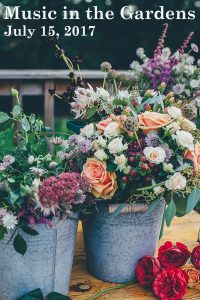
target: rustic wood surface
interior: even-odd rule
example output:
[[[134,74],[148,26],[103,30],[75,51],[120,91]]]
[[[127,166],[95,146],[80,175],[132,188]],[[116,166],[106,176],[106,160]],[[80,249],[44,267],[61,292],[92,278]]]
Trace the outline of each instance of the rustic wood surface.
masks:
[[[83,240],[82,235],[82,229],[80,224],[76,246],[75,254],[75,258],[73,268],[72,277],[69,296],[74,300],[86,300],[98,292],[102,289],[109,288],[114,286],[114,284],[107,283],[100,281],[89,275],[86,269],[86,263]],[[182,218],[175,218],[170,228],[165,228],[164,234],[162,239],[159,243],[160,246],[163,243],[168,240],[174,242],[178,241],[187,244],[191,250],[197,243],[197,239],[198,233],[200,226],[200,216],[196,213],[191,213],[191,214]],[[140,287],[136,284],[116,291],[112,291],[112,293],[105,295],[98,299],[119,300],[123,299],[140,300],[152,300],[157,299],[151,292]],[[200,291],[190,289],[184,299],[191,300],[200,300]],[[78,291],[77,286],[80,283],[88,283],[92,287],[90,291],[85,293]]]

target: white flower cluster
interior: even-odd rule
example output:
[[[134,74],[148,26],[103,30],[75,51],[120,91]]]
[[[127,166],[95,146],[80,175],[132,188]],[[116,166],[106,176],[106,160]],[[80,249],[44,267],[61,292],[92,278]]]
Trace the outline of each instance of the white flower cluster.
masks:
[[[7,230],[11,230],[15,229],[15,228],[18,223],[17,217],[13,215],[14,214],[10,212],[3,208],[1,208],[0,211],[0,225],[2,222],[2,224]]]

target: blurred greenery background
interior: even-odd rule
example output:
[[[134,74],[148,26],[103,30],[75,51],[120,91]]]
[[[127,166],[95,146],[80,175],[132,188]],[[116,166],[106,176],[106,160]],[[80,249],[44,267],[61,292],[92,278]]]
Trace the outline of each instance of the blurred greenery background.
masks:
[[[132,5],[133,9],[146,10],[156,10],[161,5],[165,6],[165,10],[196,10],[196,20],[175,20],[169,21],[170,27],[167,39],[168,45],[174,50],[180,46],[184,39],[191,31],[195,31],[194,42],[198,43],[200,39],[200,28],[199,24],[200,12],[200,0],[96,0],[17,0],[0,0],[0,9],[1,19],[0,34],[1,38],[0,49],[0,68],[40,69],[64,68],[63,63],[55,59],[53,51],[46,42],[44,37],[35,36],[30,40],[23,38],[4,37],[5,26],[8,21],[2,20],[3,5],[17,5],[26,10],[32,10],[41,9],[44,4],[48,10],[54,10],[58,11],[58,17],[56,22],[9,20],[9,24],[13,24],[17,28],[24,24],[28,24],[32,28],[38,28],[43,25],[55,25],[56,30],[63,37],[65,25],[96,25],[95,37],[66,37],[61,39],[61,45],[69,55],[79,55],[85,60],[82,68],[89,69],[98,69],[100,64],[104,60],[109,60],[116,69],[128,69],[130,64],[135,57],[135,50],[139,47],[144,47],[149,55],[151,55],[162,30],[162,24],[167,21],[162,20],[126,21],[121,18],[119,13],[122,7],[126,5]],[[98,21],[88,21],[85,16],[85,9],[97,5],[102,11],[111,10],[115,11],[115,19],[111,21],[102,20]],[[70,9],[75,9],[80,10],[81,20],[62,20],[61,14],[64,4]]]

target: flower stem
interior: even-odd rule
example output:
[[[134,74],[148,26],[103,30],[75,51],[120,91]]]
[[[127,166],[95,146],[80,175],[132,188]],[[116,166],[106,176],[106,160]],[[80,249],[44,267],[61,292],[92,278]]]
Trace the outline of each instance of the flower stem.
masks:
[[[89,300],[93,300],[99,298],[99,297],[112,291],[121,289],[131,285],[137,282],[136,280],[123,284],[119,285],[109,288],[100,290],[98,293],[93,296],[87,299]]]

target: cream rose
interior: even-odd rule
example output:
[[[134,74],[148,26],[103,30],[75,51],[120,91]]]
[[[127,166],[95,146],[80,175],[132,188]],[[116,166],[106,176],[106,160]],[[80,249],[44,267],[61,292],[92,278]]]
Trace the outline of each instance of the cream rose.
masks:
[[[117,154],[122,152],[128,148],[127,144],[123,145],[122,140],[122,138],[116,138],[112,140],[108,145],[108,149],[111,154]]]
[[[108,172],[107,170],[107,166],[105,162],[102,162],[94,158],[89,158],[83,167],[82,176],[83,176],[87,179],[91,186],[92,190],[92,194],[97,198],[107,199],[111,199],[115,193],[118,187],[117,182],[117,177],[115,173],[113,172]]]
[[[181,109],[174,106],[172,106],[168,108],[168,114],[174,119],[178,119],[182,117],[182,113]]]
[[[119,124],[116,122],[112,122],[105,128],[104,132],[104,136],[108,138],[110,138],[117,137],[119,134]]]
[[[186,131],[190,132],[196,130],[196,125],[191,121],[187,119],[183,119],[181,122],[181,128]]]
[[[117,166],[117,170],[123,171],[125,168],[127,163],[127,159],[123,153],[122,155],[118,156],[116,156],[114,162]]]
[[[165,182],[165,185],[168,190],[173,190],[175,191],[184,189],[186,187],[186,183],[187,183],[186,177],[185,177],[179,172],[175,173],[172,177],[171,175],[170,179]]]
[[[181,131],[177,131],[175,137],[176,140],[179,145],[185,148],[189,148],[187,149],[192,150],[194,149],[194,139],[191,133],[188,132],[183,130],[179,130]]]
[[[97,150],[94,154],[95,157],[100,160],[103,161],[108,159],[108,156],[103,149],[98,149],[100,150]]]
[[[153,163],[158,164],[162,163],[162,161],[163,163],[166,157],[166,154],[164,149],[160,147],[146,147],[143,152],[147,160],[148,160]]]
[[[88,125],[87,125],[83,128],[81,130],[81,135],[86,136],[84,137],[90,138],[94,133],[94,124],[92,123]]]

